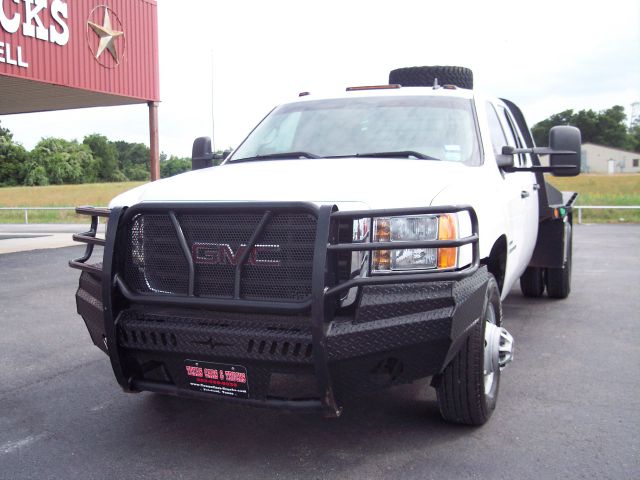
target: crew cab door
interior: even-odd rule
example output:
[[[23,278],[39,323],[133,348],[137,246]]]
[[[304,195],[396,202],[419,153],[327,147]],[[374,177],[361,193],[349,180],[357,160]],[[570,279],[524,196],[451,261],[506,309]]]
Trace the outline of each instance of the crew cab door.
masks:
[[[507,240],[508,244],[507,275],[508,279],[514,279],[520,276],[528,264],[534,249],[537,235],[538,219],[538,191],[534,174],[530,172],[501,172],[504,198],[508,211]],[[495,155],[500,155],[503,146],[511,146],[517,148],[523,148],[524,144],[512,118],[504,105],[487,102],[487,116]],[[530,165],[531,159],[524,155],[519,155],[514,158],[514,165],[519,166]]]
[[[527,266],[535,248],[539,223],[538,200],[538,192],[540,187],[537,182],[535,172],[517,172],[505,173],[509,180],[513,181],[515,190],[519,189],[520,202],[518,207],[522,216],[522,229],[520,241],[521,254],[525,263],[523,269]],[[514,118],[506,107],[499,106],[500,119],[507,133],[508,144],[517,148],[526,148],[526,144]],[[520,154],[514,158],[514,164],[519,167],[532,167],[531,154]]]

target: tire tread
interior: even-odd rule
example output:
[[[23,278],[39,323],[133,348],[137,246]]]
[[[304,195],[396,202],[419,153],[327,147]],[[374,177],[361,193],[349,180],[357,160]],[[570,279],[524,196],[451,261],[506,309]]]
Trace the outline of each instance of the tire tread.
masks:
[[[489,406],[485,398],[483,369],[484,357],[484,312],[479,321],[474,325],[457,354],[442,373],[436,387],[438,403],[442,417],[447,421],[460,424],[475,425],[482,425],[489,419],[495,406],[495,400],[492,406]],[[493,303],[496,316],[496,320],[499,324],[502,317],[502,312],[499,293],[495,279],[491,276],[487,290],[487,300]]]
[[[538,298],[542,296],[545,288],[544,271],[541,267],[528,267],[527,268],[520,278],[520,285],[523,296],[531,298]]]
[[[437,77],[439,85],[454,85],[460,88],[473,89],[473,71],[467,68],[456,66],[417,66],[411,67],[399,68],[391,71],[389,75],[389,84],[399,84],[406,87],[417,86],[433,86]]]

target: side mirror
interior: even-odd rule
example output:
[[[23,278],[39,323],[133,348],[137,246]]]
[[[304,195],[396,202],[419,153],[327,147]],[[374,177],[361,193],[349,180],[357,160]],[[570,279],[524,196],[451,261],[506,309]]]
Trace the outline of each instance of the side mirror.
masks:
[[[213,166],[214,155],[212,151],[211,139],[208,137],[200,137],[195,139],[192,150],[192,170],[207,168]]]
[[[501,154],[496,155],[496,162],[498,167],[504,169],[509,169],[513,168],[515,164],[514,161],[514,147],[504,146],[502,150]]]
[[[576,152],[571,154],[550,154],[550,165],[553,176],[576,176],[580,173],[581,167],[581,133],[578,128],[570,126],[554,126],[549,133],[549,148],[552,150]],[[557,166],[569,166],[574,168],[565,168],[554,170]]]

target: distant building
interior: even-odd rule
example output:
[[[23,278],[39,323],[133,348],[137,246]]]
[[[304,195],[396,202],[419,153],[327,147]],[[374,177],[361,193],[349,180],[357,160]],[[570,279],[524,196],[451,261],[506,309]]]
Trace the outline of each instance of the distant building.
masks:
[[[584,143],[582,146],[582,173],[605,173],[609,174],[628,173],[640,173],[640,152],[636,152],[607,147],[590,143]]]

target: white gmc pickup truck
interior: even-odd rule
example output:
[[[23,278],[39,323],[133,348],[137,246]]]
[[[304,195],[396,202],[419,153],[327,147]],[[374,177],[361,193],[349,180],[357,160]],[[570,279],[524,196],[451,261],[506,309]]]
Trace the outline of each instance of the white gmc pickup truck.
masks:
[[[562,194],[547,183],[542,173],[577,175],[580,171],[580,131],[568,125],[551,129],[548,147],[536,147],[520,109],[510,101],[482,96],[473,90],[472,71],[461,67],[411,67],[391,71],[388,85],[357,87],[321,99],[304,91],[295,101],[275,107],[222,164],[214,167],[210,138],[195,139],[192,172],[138,187],[115,198],[107,209],[79,207],[78,212],[92,217],[92,228],[74,239],[87,244],[86,255],[69,263],[82,271],[76,301],[94,343],[109,356],[117,382],[127,392],[145,391],[294,410],[313,410],[337,417],[351,398],[382,388],[431,376],[442,417],[451,422],[479,425],[487,421],[496,406],[501,370],[512,358],[513,338],[504,328],[501,303],[518,279],[525,296],[565,298],[570,292],[573,194]],[[99,217],[109,217],[105,240],[95,237]],[[89,262],[94,245],[104,245],[102,263]],[[550,155],[549,166],[541,166],[538,155]]]

